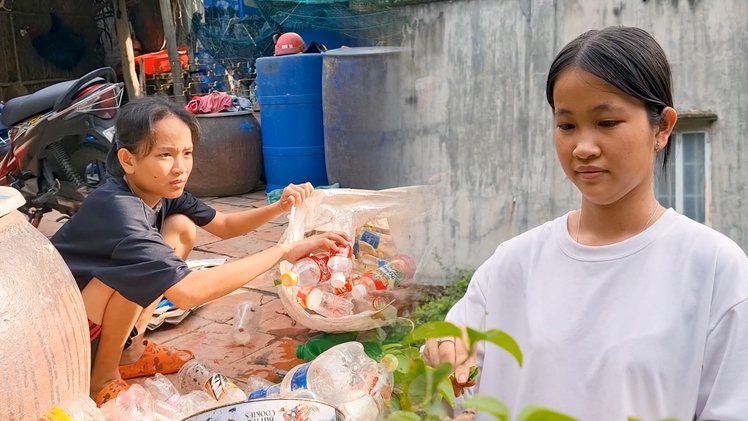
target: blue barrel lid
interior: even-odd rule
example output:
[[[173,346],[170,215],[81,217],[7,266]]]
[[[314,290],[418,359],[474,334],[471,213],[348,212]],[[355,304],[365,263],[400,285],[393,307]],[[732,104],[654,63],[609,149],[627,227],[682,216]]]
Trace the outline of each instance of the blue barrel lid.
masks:
[[[323,55],[334,56],[353,56],[376,55],[398,53],[407,52],[411,50],[406,47],[398,47],[378,46],[376,47],[354,47],[334,49],[326,51]]]

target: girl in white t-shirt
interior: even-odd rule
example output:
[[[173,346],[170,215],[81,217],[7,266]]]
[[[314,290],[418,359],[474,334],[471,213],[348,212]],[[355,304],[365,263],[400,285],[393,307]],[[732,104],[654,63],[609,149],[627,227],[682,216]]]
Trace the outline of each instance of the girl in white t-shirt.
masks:
[[[748,260],[740,247],[726,237],[657,203],[653,189],[654,166],[660,154],[666,172],[673,145],[671,135],[677,119],[672,100],[670,67],[664,52],[651,36],[639,28],[611,27],[584,33],[564,47],[550,67],[546,92],[555,119],[554,142],[561,168],[582,194],[581,208],[503,243],[476,272],[465,295],[451,310],[446,320],[480,330],[500,329],[514,337],[523,353],[522,367],[507,353],[494,345],[479,344],[476,355],[469,356],[460,337],[427,342],[423,356],[431,365],[446,361],[455,364],[456,393],[490,394],[504,401],[515,416],[528,405],[546,407],[582,420],[659,420],[672,417],[682,420],[748,420]],[[469,367],[477,364],[482,370],[476,384],[466,384]]]

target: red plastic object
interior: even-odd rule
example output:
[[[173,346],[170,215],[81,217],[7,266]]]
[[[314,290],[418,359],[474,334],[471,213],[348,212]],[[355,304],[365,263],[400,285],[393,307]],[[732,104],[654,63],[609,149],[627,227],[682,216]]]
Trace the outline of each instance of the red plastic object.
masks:
[[[170,73],[171,69],[169,61],[168,54],[166,50],[136,56],[134,59],[136,66],[140,66],[141,57],[144,61],[145,74],[148,76],[152,76],[156,74]],[[188,56],[186,47],[180,47],[178,50],[180,61],[183,68],[187,68],[188,64]]]

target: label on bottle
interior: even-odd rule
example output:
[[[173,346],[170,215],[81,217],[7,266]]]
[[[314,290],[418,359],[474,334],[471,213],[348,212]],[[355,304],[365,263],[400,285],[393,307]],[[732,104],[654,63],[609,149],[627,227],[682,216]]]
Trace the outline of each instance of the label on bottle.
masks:
[[[400,267],[405,263],[398,260],[394,260],[388,264],[369,272],[369,278],[374,284],[377,290],[385,290],[399,285],[405,278],[405,274]]]
[[[310,364],[306,363],[297,369],[293,374],[290,384],[291,391],[302,389],[308,389],[307,384],[307,375]]]
[[[65,411],[58,407],[55,407],[40,418],[36,421],[73,421],[72,419]]]
[[[248,397],[248,400],[268,398],[269,397],[280,396],[280,386],[276,384],[262,389],[251,392]]]
[[[379,246],[381,235],[372,231],[364,230],[361,235],[360,241],[364,242],[370,245],[372,248],[377,249]]]
[[[297,292],[295,297],[296,301],[300,306],[304,308],[308,308],[307,304],[307,300],[309,295],[313,289],[313,287],[303,287],[305,288],[300,288]]]
[[[321,256],[313,255],[308,257],[318,266],[320,273],[320,278],[317,282],[323,282],[330,279],[332,273],[327,264],[328,258],[327,256]]]
[[[209,394],[217,400],[219,400],[230,390],[237,387],[234,383],[230,381],[224,376],[220,374],[214,374],[205,382],[204,388]]]

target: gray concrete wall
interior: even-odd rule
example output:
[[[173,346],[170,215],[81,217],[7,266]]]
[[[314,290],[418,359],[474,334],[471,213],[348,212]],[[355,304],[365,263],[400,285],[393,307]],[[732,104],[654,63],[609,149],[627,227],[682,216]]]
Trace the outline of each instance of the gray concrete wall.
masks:
[[[563,45],[586,30],[617,24],[642,27],[652,33],[668,54],[673,70],[677,110],[710,110],[720,117],[708,131],[712,154],[710,184],[712,225],[748,249],[748,224],[742,221],[748,213],[748,166],[743,146],[748,126],[748,0],[701,0],[475,0],[425,4],[408,8],[405,13],[412,16],[403,45],[412,47],[419,79],[416,85],[421,122],[419,168],[427,174],[449,171],[451,182],[444,190],[444,201],[436,208],[445,224],[432,240],[433,251],[446,266],[478,267],[501,241],[578,207],[579,195],[574,187],[565,177],[556,160],[552,139],[552,116],[544,94],[547,71],[554,56]]]

